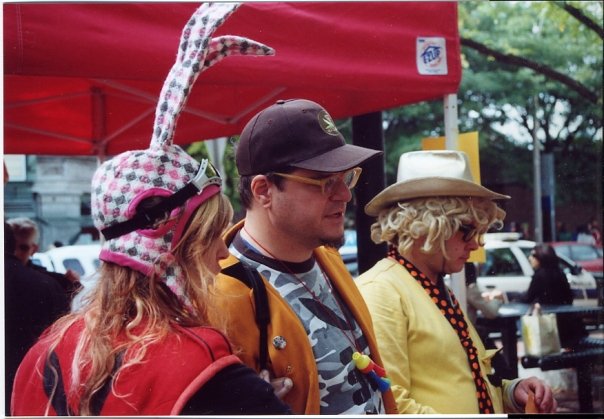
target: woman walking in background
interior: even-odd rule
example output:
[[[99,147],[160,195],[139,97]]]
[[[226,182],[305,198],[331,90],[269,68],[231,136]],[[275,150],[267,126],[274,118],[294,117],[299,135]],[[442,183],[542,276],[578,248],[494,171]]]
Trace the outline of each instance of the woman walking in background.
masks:
[[[574,297],[570,285],[566,276],[560,267],[558,258],[552,246],[545,244],[538,244],[531,252],[529,256],[529,261],[534,270],[533,276],[526,295],[522,301],[529,304],[538,303],[542,305],[572,305]],[[580,319],[569,316],[557,316],[557,321],[559,334],[562,347],[572,347],[580,338],[584,337],[586,333]]]
[[[535,247],[531,252],[529,256],[529,260],[534,270],[534,273],[525,298],[523,299],[526,303],[553,304],[572,304],[573,300],[573,294],[567,279],[564,273],[560,268],[557,256],[553,248],[549,245],[541,244]]]

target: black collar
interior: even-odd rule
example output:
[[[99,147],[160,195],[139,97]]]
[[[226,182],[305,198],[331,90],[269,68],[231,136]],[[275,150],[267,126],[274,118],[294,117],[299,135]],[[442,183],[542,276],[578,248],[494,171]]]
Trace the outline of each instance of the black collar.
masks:
[[[309,272],[315,264],[315,259],[312,255],[308,260],[301,262],[290,262],[277,260],[259,253],[257,249],[250,243],[241,237],[240,231],[236,233],[231,245],[247,258],[280,272],[286,272],[290,271],[295,274]],[[283,271],[286,266],[287,270]]]

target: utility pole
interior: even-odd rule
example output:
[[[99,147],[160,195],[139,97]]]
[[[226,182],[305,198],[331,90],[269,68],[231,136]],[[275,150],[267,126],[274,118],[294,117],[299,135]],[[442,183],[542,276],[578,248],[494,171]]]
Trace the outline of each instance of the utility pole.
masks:
[[[457,94],[446,94],[443,99],[444,111],[445,135],[445,149],[450,150],[459,150],[459,134],[458,119]],[[459,272],[451,274],[451,287],[461,306],[465,310],[467,306],[465,268]]]
[[[534,197],[534,240],[538,243],[543,243],[542,216],[541,193],[541,167],[540,150],[541,146],[538,137],[539,124],[538,113],[538,95],[535,95],[534,100],[535,110],[534,108],[533,139],[533,171]]]

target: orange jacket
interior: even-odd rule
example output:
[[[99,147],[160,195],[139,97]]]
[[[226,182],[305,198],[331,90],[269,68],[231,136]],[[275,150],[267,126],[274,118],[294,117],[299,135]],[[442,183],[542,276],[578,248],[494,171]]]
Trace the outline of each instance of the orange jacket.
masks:
[[[269,364],[272,377],[290,377],[293,382],[293,387],[284,399],[294,413],[320,415],[320,398],[316,362],[305,330],[294,312],[287,303],[264,277],[270,310],[270,321],[267,338]],[[255,321],[255,310],[253,292],[247,285],[235,278],[220,273],[216,282],[219,305],[226,312],[228,335],[233,345],[234,351],[244,363],[258,371],[259,367],[259,331]],[[370,314],[363,299],[341,259],[337,250],[320,246],[314,252],[314,256],[341,296],[345,304],[349,307],[367,340],[373,361],[378,365],[383,366],[378,350]],[[382,394],[387,413],[397,413],[391,390]],[[243,220],[225,234],[225,240],[228,246],[238,231],[243,225]],[[281,335],[287,342],[285,349],[277,349],[272,343],[272,338]],[[232,255],[221,263],[223,269],[236,264],[239,260]]]

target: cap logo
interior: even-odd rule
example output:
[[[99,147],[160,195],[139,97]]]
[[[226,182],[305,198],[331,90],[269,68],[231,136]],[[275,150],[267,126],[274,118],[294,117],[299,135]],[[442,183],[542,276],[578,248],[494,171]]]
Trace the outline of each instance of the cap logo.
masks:
[[[338,136],[339,132],[336,127],[334,122],[330,115],[324,110],[320,110],[318,114],[318,118],[319,124],[324,132],[330,135],[334,136]]]

